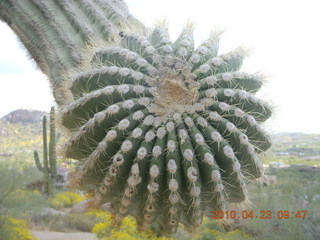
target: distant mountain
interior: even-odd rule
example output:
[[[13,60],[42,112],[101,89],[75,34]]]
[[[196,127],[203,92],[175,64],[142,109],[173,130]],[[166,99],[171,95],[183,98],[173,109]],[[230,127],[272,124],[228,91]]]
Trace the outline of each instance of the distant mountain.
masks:
[[[36,123],[41,121],[41,120],[44,115],[48,115],[49,114],[43,111],[33,110],[28,110],[20,109],[11,112],[3,117],[2,119],[10,123],[20,123],[24,124],[31,123]]]
[[[274,137],[278,138],[285,137],[298,138],[302,137],[306,135],[311,135],[309,134],[308,134],[300,132],[278,132],[280,133],[276,133],[275,132]]]
[[[271,149],[276,154],[283,156],[290,156],[309,157],[311,156],[319,158],[320,154],[320,134],[308,134],[297,132],[290,133],[286,132],[281,133],[273,134],[272,138],[274,143]]]

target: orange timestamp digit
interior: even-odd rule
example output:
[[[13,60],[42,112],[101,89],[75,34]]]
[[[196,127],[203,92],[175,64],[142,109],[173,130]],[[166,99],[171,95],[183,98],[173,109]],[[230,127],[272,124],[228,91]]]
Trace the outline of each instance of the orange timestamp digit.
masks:
[[[272,212],[270,210],[264,211],[266,210],[261,210],[260,213],[260,217],[258,218],[263,219],[271,219],[272,217]]]

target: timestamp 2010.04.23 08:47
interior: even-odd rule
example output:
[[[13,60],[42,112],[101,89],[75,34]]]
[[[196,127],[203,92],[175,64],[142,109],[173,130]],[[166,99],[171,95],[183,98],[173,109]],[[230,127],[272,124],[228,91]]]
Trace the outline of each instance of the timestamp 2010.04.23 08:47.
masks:
[[[213,217],[212,215],[212,219],[271,219],[275,218],[280,219],[305,219],[307,215],[308,211],[306,210],[291,211],[287,210],[280,210],[276,211],[266,210],[257,211],[251,210],[244,210],[240,211],[232,210],[228,210],[222,211],[212,211]]]

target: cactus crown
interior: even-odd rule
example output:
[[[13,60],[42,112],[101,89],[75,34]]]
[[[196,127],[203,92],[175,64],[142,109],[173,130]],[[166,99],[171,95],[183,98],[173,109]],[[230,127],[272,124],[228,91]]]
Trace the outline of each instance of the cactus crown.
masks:
[[[64,150],[64,156],[80,160],[74,181],[79,186],[90,186],[96,189],[91,204],[95,206],[105,202],[111,202],[115,212],[115,219],[118,223],[127,215],[134,215],[140,228],[146,228],[155,222],[160,224],[164,232],[171,233],[176,231],[179,221],[192,230],[200,225],[203,216],[213,210],[225,209],[229,203],[242,203],[248,201],[246,185],[248,181],[258,178],[264,173],[258,156],[270,146],[270,139],[259,124],[267,119],[271,114],[271,109],[267,104],[254,96],[262,85],[263,79],[258,75],[239,72],[245,54],[241,49],[218,56],[219,34],[215,34],[195,49],[192,31],[189,27],[185,28],[175,42],[171,42],[166,28],[156,27],[147,38],[133,33],[121,33],[121,39],[112,46],[98,49],[90,62],[92,68],[74,75],[70,87],[74,100],[62,110],[61,119],[62,125],[69,129],[72,135]]]

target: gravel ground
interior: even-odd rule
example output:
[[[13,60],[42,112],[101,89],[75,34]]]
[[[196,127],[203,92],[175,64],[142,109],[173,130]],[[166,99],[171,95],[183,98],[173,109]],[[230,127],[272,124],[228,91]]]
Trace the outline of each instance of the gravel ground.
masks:
[[[95,234],[91,233],[77,232],[71,233],[53,232],[52,232],[33,231],[32,230],[32,234],[40,240],[97,240]]]

